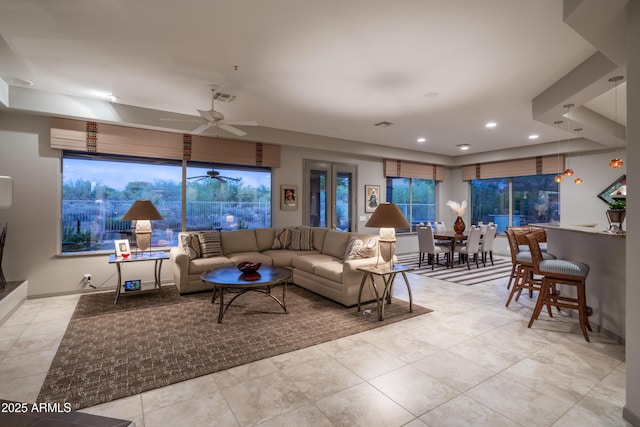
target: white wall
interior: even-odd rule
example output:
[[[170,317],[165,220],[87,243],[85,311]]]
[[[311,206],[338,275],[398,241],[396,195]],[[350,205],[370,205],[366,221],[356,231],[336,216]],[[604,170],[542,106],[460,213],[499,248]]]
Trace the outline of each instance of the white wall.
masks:
[[[624,417],[636,426],[640,426],[640,332],[640,311],[638,307],[640,303],[640,287],[637,282],[640,275],[640,264],[637,259],[640,251],[640,188],[634,185],[640,182],[640,168],[629,168],[628,180],[631,184],[628,188],[628,204],[627,211],[634,213],[628,216],[627,225],[626,252],[626,328],[628,332],[626,338],[626,404],[624,410]],[[628,144],[626,161],[630,164],[640,165],[640,120],[640,55],[640,0],[631,0],[628,4],[627,49],[627,138]]]
[[[568,163],[575,173],[574,177],[565,178],[560,185],[561,226],[568,226],[580,224],[597,224],[597,229],[606,230],[609,226],[606,215],[607,205],[596,195],[626,173],[626,161],[622,169],[614,169],[609,166],[609,162],[614,156],[614,150],[595,154],[586,154],[568,158]],[[572,180],[579,175],[585,181],[582,185],[576,185]],[[618,154],[622,154],[622,159],[626,158],[623,151],[618,150]]]

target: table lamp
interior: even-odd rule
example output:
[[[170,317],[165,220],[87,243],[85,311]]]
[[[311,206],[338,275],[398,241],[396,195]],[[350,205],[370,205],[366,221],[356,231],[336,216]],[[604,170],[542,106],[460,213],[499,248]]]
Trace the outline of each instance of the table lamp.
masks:
[[[135,232],[136,238],[136,244],[139,250],[144,251],[150,247],[151,237],[152,232],[150,220],[161,220],[163,218],[150,200],[136,200],[133,204],[122,218],[124,220],[136,220],[136,228]]]
[[[378,257],[378,263],[381,256],[385,262],[389,262],[390,267],[393,268],[393,257],[395,252],[396,242],[395,228],[401,228],[410,227],[409,223],[396,204],[388,203],[382,203],[376,209],[365,225],[367,227],[379,227],[380,231]]]

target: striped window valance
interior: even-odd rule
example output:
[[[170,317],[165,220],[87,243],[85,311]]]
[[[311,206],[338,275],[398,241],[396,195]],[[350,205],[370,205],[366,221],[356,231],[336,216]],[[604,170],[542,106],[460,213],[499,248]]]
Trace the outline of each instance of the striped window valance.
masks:
[[[552,155],[550,156],[542,156],[530,158],[496,162],[481,163],[463,166],[462,171],[462,179],[467,180],[495,178],[502,178],[518,176],[527,176],[541,174],[550,174],[564,171],[564,155]]]
[[[280,167],[280,146],[248,141],[240,141],[143,129],[85,121],[56,118],[52,118],[51,123],[50,144],[51,148],[94,153],[112,154],[165,159],[192,160],[206,162],[254,166]]]
[[[402,160],[384,159],[384,173],[385,177],[417,178],[444,181],[444,166],[412,162]]]

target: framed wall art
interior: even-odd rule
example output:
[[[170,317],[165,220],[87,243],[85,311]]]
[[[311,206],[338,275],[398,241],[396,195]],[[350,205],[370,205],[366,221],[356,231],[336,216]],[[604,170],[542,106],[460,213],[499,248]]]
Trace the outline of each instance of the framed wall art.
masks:
[[[626,175],[622,175],[619,179],[614,182],[598,194],[598,197],[606,203],[610,203],[613,202],[616,196],[626,197]]]
[[[281,210],[298,210],[298,189],[296,185],[280,185]]]
[[[365,185],[365,212],[368,213],[374,212],[380,202],[380,185]]]

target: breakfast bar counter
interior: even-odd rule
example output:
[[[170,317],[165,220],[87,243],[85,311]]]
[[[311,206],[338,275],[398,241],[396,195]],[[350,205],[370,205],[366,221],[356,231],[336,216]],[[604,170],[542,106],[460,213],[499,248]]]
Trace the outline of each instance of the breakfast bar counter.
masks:
[[[594,330],[602,330],[606,333],[615,335],[618,339],[625,340],[625,323],[626,263],[625,259],[626,249],[626,239],[624,234],[612,234],[606,233],[601,229],[594,227],[566,226],[553,226],[546,224],[534,224],[547,230],[547,242],[548,252],[562,259],[584,262],[590,266],[590,270],[586,283],[586,290],[587,304],[593,308],[593,314],[589,319]]]

